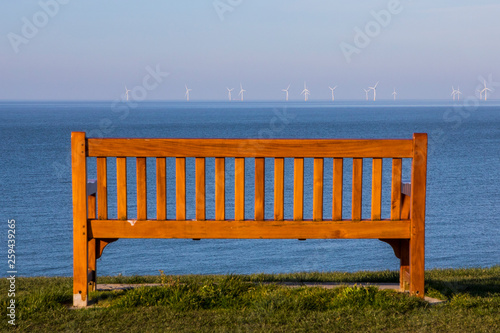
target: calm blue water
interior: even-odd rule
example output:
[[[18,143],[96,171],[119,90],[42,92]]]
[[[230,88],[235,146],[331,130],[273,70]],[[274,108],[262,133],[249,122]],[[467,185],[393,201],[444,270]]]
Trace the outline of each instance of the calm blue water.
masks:
[[[434,102],[366,103],[357,102],[313,103],[142,103],[133,108],[113,107],[111,102],[64,102],[50,103],[0,102],[0,150],[1,218],[4,223],[3,250],[7,249],[7,219],[16,219],[17,269],[22,276],[70,276],[72,272],[72,218],[70,152],[70,131],[87,131],[87,136],[124,137],[318,138],[411,138],[413,132],[429,132],[428,189],[426,223],[426,268],[444,267],[490,266],[500,264],[500,189],[500,104],[492,102],[469,106]],[[121,240],[107,247],[98,264],[98,275],[158,274],[159,269],[171,274],[237,273],[398,269],[398,261],[387,244],[374,240],[272,240]],[[270,160],[266,165],[266,199],[266,217],[271,218],[273,191],[272,175],[273,167]],[[286,177],[285,202],[288,218],[291,214],[293,162],[287,160],[285,167]],[[188,218],[194,216],[194,162],[188,159]],[[305,200],[306,218],[310,216],[312,193],[312,163],[306,160]],[[331,216],[331,161],[325,160],[325,217]],[[365,160],[363,215],[369,216],[370,181],[371,161]],[[247,218],[253,215],[252,161],[247,161]],[[344,216],[350,216],[350,164],[346,161],[344,179]],[[116,214],[114,183],[114,162],[111,158],[108,166],[110,215]],[[129,215],[135,216],[134,162],[130,161]],[[148,162],[150,215],[154,218],[154,164]],[[389,215],[390,185],[386,181],[383,193],[384,217]],[[227,216],[233,215],[231,186],[227,186]],[[233,184],[233,161],[229,158],[226,165],[228,183]],[[207,184],[213,173],[213,160],[207,162]],[[173,201],[168,201],[168,217],[172,218],[175,211]],[[174,174],[173,161],[168,161],[167,170],[169,178]],[[390,161],[384,161],[384,177],[390,175]],[[213,216],[213,201],[207,201],[208,217]],[[409,179],[409,163],[405,160],[403,177]],[[89,161],[89,175],[95,175],[95,162]],[[7,274],[7,259],[0,270],[3,277]],[[168,198],[173,198],[174,186],[168,185]],[[213,192],[213,184],[208,184],[207,193]]]

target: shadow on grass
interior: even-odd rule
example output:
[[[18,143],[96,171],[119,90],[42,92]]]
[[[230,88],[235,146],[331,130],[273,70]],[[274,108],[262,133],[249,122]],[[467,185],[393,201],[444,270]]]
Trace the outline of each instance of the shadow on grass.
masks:
[[[442,295],[449,299],[457,294],[466,294],[475,297],[488,297],[494,294],[500,295],[500,277],[491,277],[489,278],[483,279],[476,281],[445,281],[431,278],[426,280],[426,287],[439,291]]]

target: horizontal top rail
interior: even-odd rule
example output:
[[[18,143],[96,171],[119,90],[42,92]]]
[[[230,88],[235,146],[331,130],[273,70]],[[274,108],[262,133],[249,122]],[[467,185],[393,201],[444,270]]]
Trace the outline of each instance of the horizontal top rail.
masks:
[[[92,157],[279,157],[286,158],[303,157],[307,158],[322,157],[363,158],[413,158],[413,139],[379,139],[375,140],[363,139],[204,139],[176,139],[134,138],[130,139],[122,138],[109,138],[105,139],[87,138],[88,147],[87,156]]]

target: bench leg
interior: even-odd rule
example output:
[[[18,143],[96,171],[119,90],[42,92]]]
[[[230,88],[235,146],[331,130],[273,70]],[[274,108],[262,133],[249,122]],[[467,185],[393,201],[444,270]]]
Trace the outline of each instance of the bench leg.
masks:
[[[81,230],[74,230],[73,255],[73,263],[74,267],[73,280],[73,307],[86,307],[88,300],[88,243],[85,228],[77,228]]]
[[[410,249],[409,248],[410,244],[408,239],[401,239],[400,242],[400,290],[403,291],[409,290],[410,282],[410,275],[409,262],[410,258],[409,253]],[[401,217],[401,219],[410,219],[410,210],[411,200],[410,195],[402,194]]]
[[[409,268],[409,240],[403,239],[401,240],[400,241],[400,290],[403,291],[409,290],[410,279]]]
[[[87,201],[86,146],[85,132],[73,132],[71,141],[72,159],[72,175],[73,197],[73,306],[78,307],[86,307],[88,300],[88,254],[87,252],[88,248]]]
[[[424,288],[425,258],[425,211],[426,189],[427,157],[427,134],[419,133],[415,133],[413,137],[413,150],[414,154],[412,162],[411,191],[411,204],[410,215],[411,219],[410,256],[410,294],[423,298],[425,292]]]
[[[425,256],[423,240],[415,239],[411,239],[409,249],[409,263],[410,285],[410,294],[416,296],[423,298],[424,296],[424,277],[425,267],[424,260]]]
[[[409,290],[410,281],[409,266],[409,240],[405,239],[380,239],[380,240],[389,244],[392,248],[396,257],[400,260],[400,290],[403,291]]]
[[[89,291],[95,291],[96,285],[96,245],[98,241],[93,238],[88,241],[88,287]],[[96,219],[96,196],[97,195],[93,194],[88,196],[88,219]]]
[[[96,289],[96,243],[97,243],[96,239],[92,239],[88,241],[88,283],[89,291],[95,291]]]

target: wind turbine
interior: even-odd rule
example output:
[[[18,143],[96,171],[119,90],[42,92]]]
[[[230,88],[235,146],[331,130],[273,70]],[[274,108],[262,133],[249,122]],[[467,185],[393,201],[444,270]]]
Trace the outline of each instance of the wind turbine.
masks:
[[[241,83],[240,84],[240,90],[239,95],[241,95],[241,101],[243,101],[243,92],[247,91],[243,89]]]
[[[452,86],[452,92],[450,96],[453,96],[453,99],[454,101],[457,93],[457,90],[454,89],[454,86]]]
[[[332,96],[332,101],[334,101],[334,90],[338,87],[336,86],[332,88],[330,86],[329,89],[331,90]]]
[[[186,90],[186,94],[185,95],[187,99],[188,102],[189,100],[189,92],[193,90],[192,89],[188,89],[187,85],[185,85]]]
[[[462,93],[460,91],[459,86],[455,92],[456,96],[457,94],[457,100],[459,101],[460,100],[460,96]]]
[[[373,100],[376,101],[376,88],[379,82],[377,80],[377,82],[373,87],[369,87],[369,90],[373,90],[374,94],[374,96]]]
[[[132,90],[128,90],[126,86],[125,85],[126,95],[126,99],[128,102],[129,98],[129,92]]]
[[[395,101],[396,99],[396,97],[397,93],[394,87],[394,90],[392,94],[394,98]]]
[[[235,88],[228,89],[230,88],[227,88],[228,92],[228,97],[230,102],[232,100],[231,97],[231,91],[235,90],[233,89]]]
[[[487,101],[487,91],[492,91],[491,89],[487,88],[485,80],[484,81],[484,89],[480,91],[481,95],[484,91],[484,100]]]
[[[367,90],[363,88],[364,92],[365,90],[366,100],[368,100],[368,95],[369,89]]]
[[[290,83],[286,89],[282,89],[283,92],[286,92],[286,101],[288,101],[289,93]]]
[[[304,89],[301,94],[301,95],[304,94],[305,100],[306,102],[308,99],[309,94],[310,96],[310,91],[306,88],[306,84],[304,81]]]

